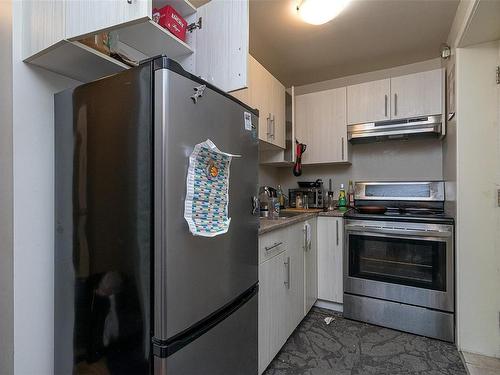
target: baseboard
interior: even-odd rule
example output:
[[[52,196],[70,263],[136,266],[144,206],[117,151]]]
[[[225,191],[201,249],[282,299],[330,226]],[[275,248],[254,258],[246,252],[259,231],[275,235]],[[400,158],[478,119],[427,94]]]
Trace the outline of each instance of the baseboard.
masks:
[[[316,307],[318,307],[342,313],[343,311],[343,304],[338,303],[329,301],[323,300],[318,299],[315,304]]]

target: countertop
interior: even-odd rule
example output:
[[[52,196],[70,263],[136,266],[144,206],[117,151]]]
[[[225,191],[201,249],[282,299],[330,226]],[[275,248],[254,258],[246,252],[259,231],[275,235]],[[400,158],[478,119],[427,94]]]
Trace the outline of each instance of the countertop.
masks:
[[[341,211],[337,209],[330,211],[324,211],[321,209],[310,209],[306,210],[302,209],[286,209],[282,212],[300,212],[302,214],[291,217],[276,219],[267,219],[261,218],[260,220],[259,235],[278,229],[283,228],[288,226],[317,216],[338,217],[342,217],[349,211]]]

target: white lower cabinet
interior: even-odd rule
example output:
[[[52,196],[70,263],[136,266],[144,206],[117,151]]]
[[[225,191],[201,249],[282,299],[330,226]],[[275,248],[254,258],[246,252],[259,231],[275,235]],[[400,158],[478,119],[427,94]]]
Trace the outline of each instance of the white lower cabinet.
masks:
[[[304,316],[306,315],[315,303],[318,297],[318,278],[317,269],[318,265],[317,252],[317,220],[315,217],[314,220],[309,220],[305,222],[311,226],[310,236],[311,235],[310,241],[307,241],[304,233],[303,247],[304,251]]]
[[[286,275],[285,266],[285,262],[288,257],[287,251],[283,251],[259,265],[259,311],[258,324],[259,374],[262,373],[280,349],[288,336],[285,335],[284,317],[286,313],[286,307],[285,279]]]
[[[304,311],[303,307],[304,303],[304,257],[303,253],[304,233],[303,228],[305,223],[301,222],[288,227],[286,237],[288,243],[288,247],[290,259],[290,285],[287,291],[287,313],[286,317],[288,329],[287,330],[289,336],[304,317]]]
[[[317,297],[317,269],[316,218],[307,221],[311,226],[311,244],[306,250],[305,243],[305,222],[300,222],[284,228],[259,236],[259,315],[258,319],[259,331],[259,374],[263,373],[275,356],[315,302]]]
[[[317,255],[318,273],[318,299],[343,304],[343,269],[342,265],[343,253],[343,218],[339,217],[322,217],[318,217],[317,228],[318,251]]]

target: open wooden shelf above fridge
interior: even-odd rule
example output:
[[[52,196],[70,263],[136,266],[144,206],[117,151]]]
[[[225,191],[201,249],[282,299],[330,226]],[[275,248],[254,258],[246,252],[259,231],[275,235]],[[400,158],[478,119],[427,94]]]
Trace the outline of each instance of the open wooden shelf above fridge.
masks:
[[[108,55],[79,42],[84,38],[103,32],[111,31],[126,48],[134,52],[134,56],[139,59],[165,54],[174,59],[193,54],[194,50],[191,44],[190,34],[186,43],[153,21],[150,16],[152,9],[170,5],[190,23],[195,21],[196,15],[196,8],[186,0],[152,0],[151,5],[151,10],[143,16],[115,25],[78,36],[71,36],[71,30],[59,40],[34,54],[25,56],[25,61],[62,75],[85,82],[97,79],[129,68],[130,66]],[[39,45],[40,41],[30,42],[30,45]],[[53,7],[57,12],[57,5]],[[60,13],[64,13],[63,9]]]
[[[249,31],[249,7],[248,0],[229,1],[215,0],[196,8],[187,0],[113,0],[99,1],[46,0],[42,1],[27,1],[23,3],[23,55],[23,61],[86,83],[129,68],[123,61],[139,62],[150,57],[165,55],[181,64],[186,71],[201,77],[225,91],[233,91],[247,87],[247,63]],[[153,10],[171,5],[190,25],[184,42],[152,20]],[[120,61],[113,57],[120,56]]]

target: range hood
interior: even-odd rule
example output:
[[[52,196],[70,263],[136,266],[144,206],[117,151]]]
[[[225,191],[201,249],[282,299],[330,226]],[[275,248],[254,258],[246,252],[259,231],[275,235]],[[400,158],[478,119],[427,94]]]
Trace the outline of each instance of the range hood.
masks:
[[[437,115],[433,116],[427,116],[412,118],[368,123],[351,125],[348,125],[348,140],[352,143],[364,143],[395,139],[407,139],[411,137],[427,137],[442,138],[445,134],[445,128],[442,123],[442,115]]]

